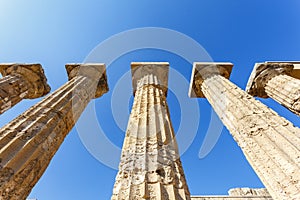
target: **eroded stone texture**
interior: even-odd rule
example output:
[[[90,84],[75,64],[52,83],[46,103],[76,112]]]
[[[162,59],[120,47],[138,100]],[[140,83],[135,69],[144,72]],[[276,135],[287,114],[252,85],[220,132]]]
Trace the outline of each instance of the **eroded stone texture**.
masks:
[[[143,63],[139,65],[135,62],[132,68],[133,82],[135,93],[134,101],[124,141],[119,169],[113,191],[112,200],[131,200],[135,199],[140,200],[144,199],[163,200],[190,200],[190,195],[185,178],[178,152],[176,140],[170,119],[169,112],[166,100],[167,76],[168,65],[157,63]],[[163,76],[157,76],[156,71],[159,70]],[[144,66],[146,70],[143,72]]]
[[[260,189],[244,188],[236,188],[228,191],[229,195],[230,196],[220,196],[222,195],[214,196],[197,196],[191,197],[191,200],[244,200],[242,199],[249,200],[272,200],[272,198],[268,192],[265,188]]]
[[[300,199],[300,150],[299,146],[300,142],[300,129],[295,127],[287,120],[283,118],[263,104],[255,99],[222,76],[214,73],[210,75],[205,75],[206,77],[201,86],[201,90],[212,106],[222,121],[243,151],[248,161],[256,172],[259,177],[266,187],[273,198],[277,200],[293,200]],[[192,81],[197,83],[197,74],[200,71],[196,71]]]
[[[0,130],[0,163],[1,167],[0,174],[0,199],[5,200],[17,200],[26,199],[32,188],[43,174],[51,160],[66,136],[72,128],[82,112],[91,99],[95,96],[96,88],[99,80],[95,77],[101,77],[99,83],[104,84],[103,94],[108,90],[104,64],[100,64],[91,66],[87,65],[76,66],[83,68],[89,68],[93,75],[78,73],[73,78],[60,88],[37,104],[32,107]]]
[[[50,92],[50,88],[48,84],[41,65],[39,64],[0,64],[0,73],[2,74],[3,78],[0,79],[0,114],[11,108],[23,99],[27,98],[28,99],[32,99],[42,97]]]
[[[233,188],[235,189],[230,189],[228,192],[229,196],[253,196],[270,197],[270,195],[268,191],[266,190],[268,189],[262,188],[257,189],[247,188]]]
[[[296,114],[300,116],[300,80],[292,77],[294,69],[294,63],[259,63],[256,64],[248,82],[246,90],[251,95],[260,97],[265,98],[271,97],[272,98]]]

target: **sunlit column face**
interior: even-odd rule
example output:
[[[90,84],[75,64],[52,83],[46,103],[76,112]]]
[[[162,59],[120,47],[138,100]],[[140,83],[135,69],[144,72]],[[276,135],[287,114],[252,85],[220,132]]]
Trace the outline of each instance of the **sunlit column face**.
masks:
[[[167,200],[170,199],[178,200],[191,199],[180,160],[174,132],[170,118],[168,107],[166,100],[167,89],[168,67],[168,63],[132,63],[132,72],[134,92],[134,102],[129,121],[123,146],[119,170],[114,187],[112,199],[149,199]]]

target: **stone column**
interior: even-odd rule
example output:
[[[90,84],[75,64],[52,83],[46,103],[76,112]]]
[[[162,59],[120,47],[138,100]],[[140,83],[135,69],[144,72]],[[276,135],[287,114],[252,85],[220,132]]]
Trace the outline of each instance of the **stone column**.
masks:
[[[104,64],[70,64],[65,66],[70,80],[60,88],[32,107],[1,129],[0,130],[0,200],[19,200],[26,199],[32,188],[40,178],[63,141],[66,136],[72,128],[86,106],[93,97],[99,97],[108,91],[107,81],[106,77]]]
[[[134,101],[124,141],[119,169],[116,179],[111,200],[140,200],[144,199],[167,200],[190,200],[190,195],[180,160],[173,128],[171,122],[166,98],[167,92],[169,63],[132,63],[131,66],[134,95]]]
[[[266,63],[257,63],[254,68],[251,75],[246,88],[246,91],[253,96],[257,96],[259,97],[266,98],[270,97],[272,98],[296,114],[300,116],[300,80],[293,77],[292,76],[296,70],[294,68],[294,63],[276,63],[268,62]]]
[[[300,199],[300,147],[300,129],[293,126],[293,124],[281,117],[276,113],[260,102],[256,100],[227,79],[231,71],[232,64],[228,63],[195,63],[191,82],[190,95],[196,97],[206,97],[215,111],[241,148],[248,161],[268,190],[271,196],[276,200],[293,200]]]
[[[48,84],[41,65],[39,64],[0,64],[0,72],[3,76],[0,80],[0,114],[1,114],[12,107],[25,98],[30,99],[38,98],[44,96],[50,92],[50,88]]]

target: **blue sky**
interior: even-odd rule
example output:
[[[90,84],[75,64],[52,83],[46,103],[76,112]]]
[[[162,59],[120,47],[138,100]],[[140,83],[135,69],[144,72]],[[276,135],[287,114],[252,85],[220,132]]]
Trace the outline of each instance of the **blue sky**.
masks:
[[[82,1],[44,1],[30,0],[26,1],[14,0],[8,1],[0,0],[0,62],[38,62],[42,64],[53,91],[66,82],[67,78],[64,65],[71,62],[83,62],[94,48],[109,37],[124,31],[136,28],[151,27],[159,27],[171,29],[182,33],[193,39],[203,46],[214,61],[228,61],[233,63],[234,67],[230,79],[241,88],[245,88],[249,76],[255,62],[275,60],[300,60],[300,2],[296,0],[255,0],[249,1],[231,0],[223,1],[219,0],[163,1],[154,0],[150,1],[140,1],[134,0],[128,1],[96,1],[92,0]],[[261,183],[245,159],[241,151],[225,128],[213,150],[205,157],[200,159],[198,155],[210,122],[211,108],[206,99],[199,99],[200,115],[199,127],[196,136],[181,158],[190,190],[192,194],[226,194],[228,189],[235,187],[264,187]],[[30,197],[45,200],[59,199],[63,200],[100,199],[110,199],[115,177],[117,171],[108,167],[93,157],[82,143],[75,127],[67,137],[45,173],[33,190]],[[130,61],[166,61],[189,81],[193,66],[180,56],[161,50],[145,49],[128,53],[121,56],[108,67],[108,75],[110,92],[102,97],[94,101],[97,114],[97,118],[107,137],[112,143],[120,148],[124,137],[124,133],[114,120],[111,108],[111,101],[114,89],[123,74],[130,71]],[[0,125],[6,124],[39,100],[25,100],[1,116]],[[175,131],[179,129],[181,114],[180,103],[176,98],[176,93],[169,92],[168,102]],[[270,99],[262,101],[299,127],[300,123],[298,117]],[[132,104],[132,96],[128,101]],[[132,87],[129,81],[127,87]],[[132,108],[129,103],[128,111]],[[105,153],[110,156],[110,151]]]

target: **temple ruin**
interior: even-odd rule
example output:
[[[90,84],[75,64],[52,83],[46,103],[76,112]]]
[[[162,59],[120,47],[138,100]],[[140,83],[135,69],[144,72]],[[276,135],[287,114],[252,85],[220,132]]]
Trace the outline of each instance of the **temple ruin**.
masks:
[[[129,120],[123,145],[119,168],[112,191],[112,200],[233,200],[241,199],[266,200],[300,200],[300,129],[252,96],[272,98],[297,115],[300,115],[300,62],[268,62],[256,64],[250,77],[245,91],[240,88],[229,80],[233,63],[194,62],[189,93],[190,98],[206,98],[243,152],[246,158],[266,188],[257,189],[245,188],[236,188],[228,191],[228,196],[194,196],[190,194],[188,185],[180,159],[175,135],[170,117],[167,101],[169,62],[133,62],[131,66],[132,82],[134,101]],[[106,74],[105,63],[88,63],[84,64],[66,64],[69,81],[0,129],[0,200],[19,200],[26,199],[32,189],[46,170],[51,160],[89,102],[94,98],[98,98],[107,93],[109,89]],[[41,97],[49,93],[50,89],[41,64],[0,64],[0,71],[2,75],[0,82],[0,114],[11,108],[23,99],[31,99]]]

